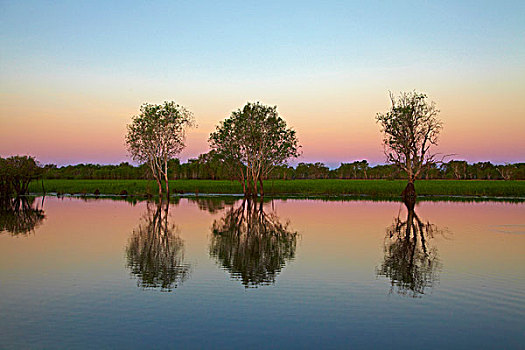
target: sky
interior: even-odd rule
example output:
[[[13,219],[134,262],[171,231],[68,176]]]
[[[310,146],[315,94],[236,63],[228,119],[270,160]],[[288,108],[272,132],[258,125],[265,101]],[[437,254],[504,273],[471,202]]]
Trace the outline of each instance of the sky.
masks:
[[[160,103],[173,100],[192,111],[199,127],[189,130],[185,149],[179,157],[184,160],[208,151],[208,137],[218,123],[249,101],[276,105],[281,116],[296,130],[303,154],[296,162],[322,162],[333,167],[343,162],[366,159],[372,164],[385,163],[379,126],[375,121],[375,115],[389,109],[389,92],[416,91],[425,93],[437,104],[444,126],[436,152],[472,162],[489,160],[495,163],[525,162],[525,1],[261,1],[163,1],[0,1],[0,156],[33,155],[42,163],[68,164],[87,163],[115,164],[131,160],[124,143],[127,125],[143,103]]]

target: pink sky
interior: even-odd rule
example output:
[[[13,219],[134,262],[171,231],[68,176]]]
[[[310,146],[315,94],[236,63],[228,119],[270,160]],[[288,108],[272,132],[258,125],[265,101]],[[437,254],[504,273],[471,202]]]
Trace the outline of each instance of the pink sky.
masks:
[[[181,154],[181,159],[195,157],[208,150],[207,139],[218,123],[247,101],[256,101],[277,106],[280,113],[297,132],[302,148],[303,156],[294,162],[323,162],[331,166],[366,158],[371,164],[384,163],[380,130],[374,119],[376,113],[389,110],[388,93],[386,87],[363,83],[364,89],[357,89],[351,85],[347,87],[342,83],[321,81],[317,89],[280,88],[273,90],[264,87],[253,92],[231,89],[214,94],[207,89],[172,94],[124,93],[120,95],[109,90],[86,92],[75,86],[69,91],[60,86],[43,91],[27,91],[2,94],[0,110],[0,155],[4,157],[17,154],[33,155],[42,163],[72,164],[81,163],[117,163],[130,160],[123,142],[127,124],[143,102],[157,103],[172,99],[192,110],[199,126],[189,131],[186,148]],[[455,154],[454,159],[465,159],[471,162],[488,160],[496,163],[525,161],[525,101],[519,89],[506,91],[491,91],[482,86],[463,94],[464,86],[426,90],[432,100],[437,103],[444,126],[437,151],[446,154]]]

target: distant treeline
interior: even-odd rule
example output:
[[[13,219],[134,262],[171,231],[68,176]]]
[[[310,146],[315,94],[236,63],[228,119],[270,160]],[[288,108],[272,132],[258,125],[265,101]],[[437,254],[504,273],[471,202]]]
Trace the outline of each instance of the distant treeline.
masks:
[[[370,166],[366,160],[349,163],[342,163],[338,168],[330,170],[324,163],[299,163],[296,167],[286,166],[275,167],[268,179],[292,180],[297,179],[406,179],[406,174],[394,165],[382,165]],[[481,162],[469,164],[465,161],[455,160],[433,166],[423,172],[422,179],[460,179],[495,180],[525,180],[525,163],[498,165],[487,162]],[[144,165],[135,166],[125,162],[118,165],[81,164],[58,167],[52,164],[44,165],[44,178],[51,179],[147,179],[151,178],[148,167]],[[189,159],[186,163],[182,163],[177,159],[169,161],[169,179],[212,179],[223,180],[230,179],[230,173],[223,163],[204,154],[195,159]]]

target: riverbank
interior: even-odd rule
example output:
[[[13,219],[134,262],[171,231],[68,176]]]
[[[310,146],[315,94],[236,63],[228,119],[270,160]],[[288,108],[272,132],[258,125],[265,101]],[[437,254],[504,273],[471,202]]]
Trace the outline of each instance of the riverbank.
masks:
[[[310,196],[317,196],[362,195],[378,197],[398,197],[406,185],[406,180],[348,180],[324,179],[322,180],[269,180],[264,183],[265,194],[269,196],[285,196],[289,195]],[[155,196],[158,192],[155,181],[146,180],[45,180],[32,182],[29,187],[29,192],[35,194],[49,193],[66,194],[98,194],[113,195],[126,194],[132,196]],[[415,185],[419,196],[477,196],[500,197],[525,197],[525,181],[451,180],[418,180]],[[189,194],[242,194],[242,188],[239,182],[219,180],[171,180],[170,185],[171,193]]]

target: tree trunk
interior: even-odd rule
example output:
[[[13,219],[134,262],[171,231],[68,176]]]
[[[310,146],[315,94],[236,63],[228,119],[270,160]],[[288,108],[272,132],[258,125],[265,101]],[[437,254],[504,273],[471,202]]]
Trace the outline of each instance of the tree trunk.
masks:
[[[406,186],[401,195],[402,197],[403,202],[406,204],[409,209],[413,209],[415,204],[416,198],[416,194],[415,187],[413,182],[408,182],[407,186]]]
[[[161,201],[163,197],[162,190],[162,184],[160,179],[158,178],[156,178],[156,181],[158,185],[159,197]]]
[[[164,161],[164,177],[166,185],[166,196],[169,202],[169,192],[170,194],[169,187],[168,169],[168,162],[166,158]]]
[[[264,193],[263,184],[262,178],[259,177],[260,189],[261,198],[264,197]]]

